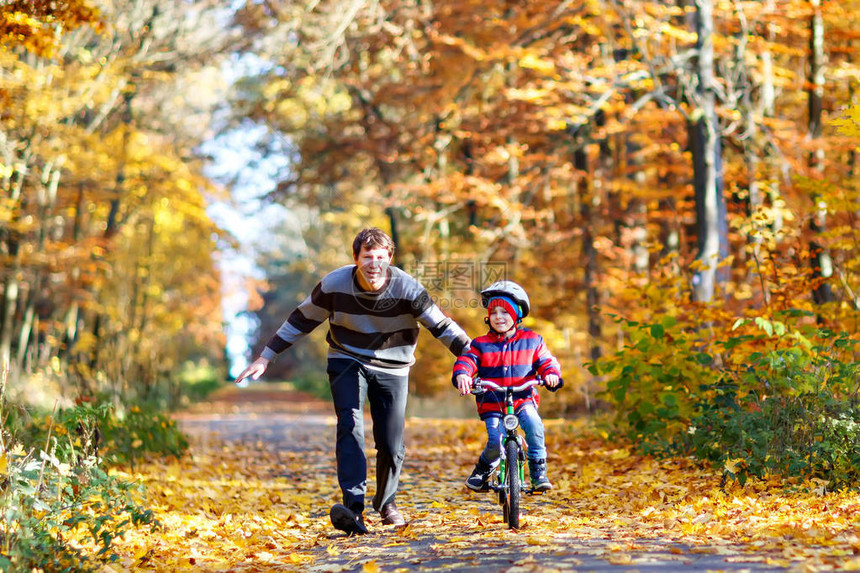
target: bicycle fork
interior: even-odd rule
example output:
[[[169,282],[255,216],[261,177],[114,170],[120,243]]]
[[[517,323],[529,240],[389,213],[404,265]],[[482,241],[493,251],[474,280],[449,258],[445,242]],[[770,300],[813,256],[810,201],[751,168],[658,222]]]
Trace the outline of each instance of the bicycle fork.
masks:
[[[518,472],[520,480],[520,484],[524,484],[525,470],[526,446],[523,441],[522,437],[518,432],[519,422],[516,416],[513,402],[513,398],[511,394],[506,394],[506,413],[504,425],[506,432],[502,445],[502,458],[504,464],[505,453],[507,450],[506,446],[509,440],[515,440],[517,444],[518,459],[516,463],[518,464]],[[506,420],[512,419],[510,425]]]
[[[501,455],[500,459],[499,472],[499,476],[505,476],[507,463],[506,450],[507,443],[511,440],[515,440],[518,445],[518,458],[516,461],[521,484],[525,484],[525,469],[526,447],[521,436],[516,433],[508,433],[502,441]],[[509,486],[505,481],[505,489]]]

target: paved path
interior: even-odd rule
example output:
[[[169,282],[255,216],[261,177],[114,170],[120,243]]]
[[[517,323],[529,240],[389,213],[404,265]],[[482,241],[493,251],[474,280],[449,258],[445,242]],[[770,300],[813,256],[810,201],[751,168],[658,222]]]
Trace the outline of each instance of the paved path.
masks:
[[[595,529],[593,537],[584,539],[582,529],[576,536],[554,533],[550,540],[532,541],[530,532],[511,532],[498,525],[498,536],[488,542],[485,529],[479,542],[470,538],[468,529],[453,538],[450,533],[434,534],[433,523],[444,522],[446,507],[475,503],[481,512],[493,514],[501,511],[489,494],[483,497],[463,490],[458,475],[454,484],[450,475],[421,475],[429,464],[421,457],[433,454],[414,449],[408,452],[400,498],[407,501],[411,529],[400,535],[379,525],[375,514],[366,518],[373,531],[367,537],[347,539],[335,529],[308,550],[314,555],[313,565],[300,569],[313,572],[392,571],[524,572],[528,571],[659,572],[664,573],[702,571],[785,571],[791,568],[771,565],[740,547],[720,545],[694,546],[666,542],[659,539],[629,539],[620,525],[616,534]],[[196,440],[266,444],[284,453],[300,455],[305,466],[303,476],[276,476],[303,479],[316,474],[322,479],[333,479],[331,440],[334,422],[330,405],[284,389],[229,391],[213,402],[178,416],[181,427]],[[425,431],[435,422],[411,420],[406,431]],[[426,496],[426,491],[437,492],[444,503],[437,504]],[[327,519],[328,507],[320,507],[313,519]],[[523,502],[524,507],[539,505],[539,500],[528,497]],[[618,552],[618,543],[624,543],[624,552]]]

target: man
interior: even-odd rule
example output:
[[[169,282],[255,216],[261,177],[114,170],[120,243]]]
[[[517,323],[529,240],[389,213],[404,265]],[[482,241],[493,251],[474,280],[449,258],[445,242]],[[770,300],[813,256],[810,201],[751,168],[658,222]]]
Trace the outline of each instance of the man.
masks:
[[[269,341],[260,355],[236,380],[259,379],[272,359],[325,321],[329,320],[327,373],[337,418],[336,454],[338,479],[344,503],[334,505],[329,513],[333,526],[351,535],[368,533],[363,519],[367,466],[364,444],[363,406],[366,398],[369,402],[377,455],[377,490],[373,499],[373,508],[379,512],[384,525],[404,526],[406,522],[394,503],[405,451],[403,440],[409,371],[413,363],[419,323],[458,357],[471,341],[460,327],[443,313],[418,281],[400,269],[390,266],[394,251],[393,239],[375,227],[358,232],[353,243],[354,264],[334,270],[323,278],[308,298],[297,307]]]

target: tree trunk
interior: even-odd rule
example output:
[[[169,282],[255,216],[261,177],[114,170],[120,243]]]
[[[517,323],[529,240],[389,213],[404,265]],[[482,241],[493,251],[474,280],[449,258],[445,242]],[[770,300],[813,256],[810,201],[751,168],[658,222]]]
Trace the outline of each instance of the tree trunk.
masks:
[[[727,242],[728,230],[725,200],[723,194],[721,147],[715,110],[715,97],[713,89],[713,0],[696,0],[695,22],[698,54],[696,74],[699,80],[696,97],[697,108],[693,113],[688,127],[694,166],[694,182],[697,223],[698,252],[696,261],[700,264],[693,277],[693,296],[696,301],[707,302],[713,298],[717,283],[725,279],[717,270],[719,258],[727,255]]]
[[[742,66],[738,74],[739,108],[744,119],[744,135],[741,142],[748,181],[748,193],[746,199],[746,215],[751,224],[747,237],[747,248],[740,251],[744,258],[742,263],[746,263],[747,253],[752,257],[755,271],[747,272],[745,279],[748,285],[757,284],[761,286],[761,296],[765,305],[769,304],[770,294],[767,284],[762,275],[764,271],[761,266],[761,248],[765,226],[761,221],[760,214],[763,204],[763,187],[760,174],[762,168],[760,134],[756,119],[753,101],[753,91],[754,87],[746,66]],[[766,105],[772,106],[773,90],[772,64],[768,52],[768,56],[762,55],[762,68],[765,75],[761,84],[770,84],[769,90],[762,87],[762,98]],[[736,62],[744,62],[746,57],[746,39],[750,33],[748,26],[743,24],[736,35],[738,42],[735,57]]]
[[[11,264],[6,270],[6,280],[3,291],[3,300],[0,306],[0,360],[0,369],[10,367],[12,354],[12,343],[15,327],[15,321],[19,300],[20,287],[23,271],[19,253],[21,240],[20,233],[13,229],[14,225],[4,231],[2,239],[5,243],[5,253]],[[27,144],[15,164],[15,177],[9,179],[9,204],[19,204],[18,212],[22,212],[26,203],[26,197],[23,192],[24,182],[32,155],[31,146],[31,141],[27,139]],[[16,222],[18,218],[17,213],[13,218],[12,223]]]
[[[11,350],[12,334],[14,323],[14,318],[18,302],[19,286],[19,282],[18,275],[20,270],[19,265],[15,265],[6,282],[4,288],[4,302],[2,308],[2,322],[0,322],[0,345],[0,368],[5,368],[9,367],[11,360]]]
[[[810,23],[810,58],[808,84],[808,129],[814,148],[809,158],[810,171],[819,173],[823,171],[824,156],[822,147],[815,145],[822,132],[822,99],[824,92],[824,27],[821,9],[821,0],[810,0],[812,15]],[[829,254],[818,238],[826,229],[827,206],[818,194],[814,193],[812,197],[813,207],[813,215],[810,221],[811,236],[809,249],[812,267],[813,291],[813,299],[817,305],[834,301],[832,288],[828,280],[833,274],[833,266]]]
[[[38,289],[33,289],[37,291],[29,294],[20,329],[17,352],[15,361],[16,367],[19,372],[24,372],[24,366],[30,344],[31,336],[33,336],[33,331],[35,315],[36,299],[38,295]],[[37,277],[36,282],[41,282],[40,278]]]
[[[37,192],[38,214],[39,227],[34,241],[36,253],[44,254],[46,245],[54,220],[53,216],[63,161],[61,156],[57,161],[49,161],[44,168],[41,183]],[[19,371],[23,370],[25,359],[34,333],[33,329],[36,312],[36,307],[42,294],[45,274],[44,268],[40,264],[33,271],[24,306],[23,318],[19,330],[16,360],[16,366]]]
[[[857,169],[858,161],[858,155],[860,155],[860,151],[856,146],[851,148],[848,159],[849,171],[848,176],[849,180],[856,180],[858,173]],[[848,88],[850,106],[855,106],[860,105],[860,101],[855,90],[855,84],[851,83]],[[860,211],[858,211],[857,215],[860,215]]]
[[[629,199],[625,212],[624,225],[627,229],[629,239],[622,239],[619,244],[629,244],[629,255],[634,275],[638,277],[647,275],[650,264],[650,253],[647,247],[647,230],[646,226],[647,214],[646,204],[638,197]],[[636,187],[641,188],[646,184],[641,144],[635,141],[635,137],[631,137],[632,133],[627,132],[625,136],[624,154],[626,158],[625,163],[626,167],[624,177],[634,183]]]
[[[64,322],[64,330],[63,343],[58,352],[59,356],[67,355],[77,339],[80,317],[80,304],[77,298],[77,291],[80,285],[81,267],[77,265],[70,270],[70,299]],[[79,244],[83,230],[83,214],[85,207],[84,186],[79,184],[78,193],[72,227],[72,236],[73,244]]]
[[[586,299],[588,322],[588,330],[590,345],[590,357],[592,361],[597,360],[602,354],[598,342],[601,337],[602,332],[599,309],[600,299],[598,288],[598,269],[597,252],[594,246],[594,212],[592,208],[594,201],[594,191],[589,174],[586,147],[583,145],[578,147],[574,153],[574,167],[582,176],[579,181],[580,213],[582,224],[582,246],[584,263],[583,286],[586,292]]]
[[[126,165],[128,158],[128,148],[134,116],[133,115],[132,103],[136,90],[136,85],[132,80],[124,95],[124,99],[122,115],[122,136],[121,147],[118,151],[119,159],[113,197],[110,201],[110,207],[103,236],[106,243],[110,242],[113,237],[119,232],[120,223],[119,219],[126,175]],[[91,351],[90,366],[93,371],[99,369],[102,358],[101,353],[104,345],[103,336],[105,330],[110,330],[110,319],[97,309],[93,325],[92,332],[95,342]]]

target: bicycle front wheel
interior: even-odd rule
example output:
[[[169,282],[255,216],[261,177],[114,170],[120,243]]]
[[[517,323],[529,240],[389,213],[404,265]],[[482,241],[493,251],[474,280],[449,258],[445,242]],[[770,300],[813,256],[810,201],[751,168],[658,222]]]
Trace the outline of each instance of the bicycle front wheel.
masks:
[[[505,447],[507,461],[506,468],[506,478],[507,483],[505,508],[507,516],[507,522],[510,529],[519,529],[519,512],[521,489],[520,477],[519,446],[516,440],[511,439],[506,442]]]

